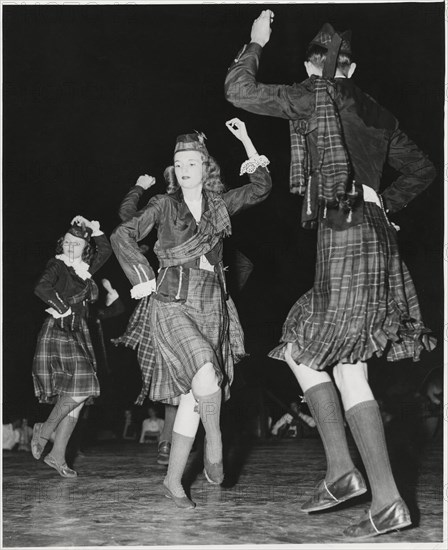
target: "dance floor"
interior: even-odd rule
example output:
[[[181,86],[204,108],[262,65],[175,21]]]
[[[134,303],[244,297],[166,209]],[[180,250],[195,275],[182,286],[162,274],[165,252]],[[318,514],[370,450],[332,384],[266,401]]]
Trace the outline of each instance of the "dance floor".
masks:
[[[323,473],[324,457],[320,439],[307,439],[258,442],[232,448],[226,458],[227,477],[222,487],[212,486],[206,481],[201,470],[201,447],[191,453],[185,482],[191,485],[191,497],[198,504],[195,510],[180,510],[163,495],[161,485],[166,467],[156,465],[156,445],[139,445],[135,443],[111,443],[90,447],[74,464],[80,476],[73,480],[63,478],[41,461],[35,461],[28,452],[3,452],[3,547],[143,546],[170,545],[236,545],[344,543],[343,529],[364,515],[369,503],[368,494],[330,511],[308,515],[300,511],[300,503]],[[386,535],[368,540],[377,543],[434,543],[434,549],[443,539],[443,489],[442,442],[439,438],[427,447],[421,459],[413,464],[408,458],[394,468],[401,493],[410,507],[415,525],[401,532]]]

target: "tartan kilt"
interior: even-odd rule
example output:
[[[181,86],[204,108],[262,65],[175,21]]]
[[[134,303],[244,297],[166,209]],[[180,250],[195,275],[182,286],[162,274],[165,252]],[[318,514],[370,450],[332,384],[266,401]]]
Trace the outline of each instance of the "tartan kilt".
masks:
[[[396,361],[406,358],[418,361],[422,349],[433,349],[436,340],[428,335],[430,331],[424,327],[415,288],[406,265],[400,259],[396,231],[387,218],[383,210],[373,202],[364,202],[364,222],[342,231],[335,231],[320,223],[318,233],[316,269],[313,288],[303,295],[292,307],[283,326],[281,344],[270,352],[269,356],[283,361],[286,343],[293,343],[291,354],[295,362],[304,364],[317,371],[341,362],[352,364],[385,354],[388,361]]]
[[[177,405],[180,401],[180,396],[190,391],[193,377],[205,363],[211,362],[215,369],[219,383],[223,389],[225,399],[230,398],[230,386],[233,380],[234,365],[246,355],[244,348],[244,335],[235,306],[231,298],[224,299],[219,279],[216,273],[200,269],[189,269],[188,293],[185,302],[164,302],[157,299],[155,295],[142,299],[131,317],[126,333],[116,341],[133,348],[138,347],[137,353],[142,375],[142,389],[136,403],[141,404],[147,396],[152,400]]]
[[[62,330],[57,324],[57,320],[50,316],[45,321],[38,336],[38,340],[33,362],[32,373],[35,393],[41,403],[55,403],[60,395],[66,395],[76,397],[82,397],[87,396],[92,397],[99,396],[100,388],[96,373],[96,362],[88,328],[85,319],[81,317],[81,330],[71,332]],[[93,401],[89,399],[86,404]]]

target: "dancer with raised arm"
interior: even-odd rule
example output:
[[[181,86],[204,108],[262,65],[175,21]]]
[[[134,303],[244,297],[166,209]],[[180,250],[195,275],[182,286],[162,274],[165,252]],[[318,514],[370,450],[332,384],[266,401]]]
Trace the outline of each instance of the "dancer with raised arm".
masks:
[[[167,474],[164,481],[164,493],[180,508],[195,508],[195,503],[186,496],[181,479],[201,419],[206,435],[204,450],[204,472],[209,482],[219,484],[224,480],[220,416],[222,396],[228,399],[234,364],[245,355],[242,328],[233,302],[227,293],[222,261],[223,239],[231,233],[231,216],[266,199],[271,191],[271,179],[267,169],[268,159],[257,152],[241,120],[234,118],[226,123],[227,127],[244,145],[248,158],[242,165],[241,174],[248,174],[251,183],[226,191],[221,180],[219,166],[209,153],[205,144],[205,136],[199,133],[179,135],[174,148],[174,165],[166,169],[167,193],[153,197],[145,208],[116,228],[111,238],[113,250],[132,285],[131,296],[141,300],[130,320],[126,335],[120,339],[122,343],[138,349],[138,357],[144,381],[138,404],[148,395],[152,401],[169,402],[176,396],[181,396],[174,426]],[[158,239],[154,249],[160,265],[157,281],[153,270],[137,245],[155,226]]]
[[[48,315],[39,334],[33,365],[33,377],[35,393],[41,403],[56,403],[46,421],[34,425],[31,449],[34,458],[40,459],[46,444],[55,431],[54,447],[43,459],[46,464],[53,468],[63,477],[77,477],[77,472],[68,467],[65,456],[67,445],[78,420],[82,408],[88,400],[100,395],[100,388],[96,372],[96,362],[86,319],[88,314],[88,304],[98,299],[98,288],[91,276],[107,261],[112,252],[108,239],[100,229],[99,222],[76,216],[65,234],[58,240],[55,257],[50,259],[35,288],[35,292],[48,306]],[[97,251],[92,247],[91,236],[95,241]]]
[[[327,461],[327,473],[301,508],[306,512],[316,512],[333,507],[367,491],[366,483],[352,461],[348,448],[339,396],[328,371],[332,367],[335,383],[341,394],[345,416],[365,466],[372,493],[372,503],[367,516],[343,531],[348,538],[361,539],[378,535],[411,525],[409,510],[398,492],[391,469],[380,411],[368,383],[366,361],[375,355],[395,361],[408,357],[417,361],[423,348],[432,349],[433,343],[423,323],[413,282],[399,255],[396,230],[386,214],[397,212],[424,190],[435,178],[435,167],[400,128],[397,119],[356,86],[351,78],[356,68],[351,48],[350,33],[338,33],[327,22],[310,43],[305,58],[306,80],[292,85],[263,84],[256,80],[261,55],[270,38],[274,13],[266,9],[253,23],[250,43],[241,50],[229,69],[225,83],[225,96],[235,106],[258,114],[288,119],[291,141],[290,191],[303,196],[302,226],[318,228],[317,257],[314,286],[294,304],[284,324],[281,343],[269,356],[287,362],[299,382],[322,439]],[[380,194],[381,175],[386,162],[402,174]]]

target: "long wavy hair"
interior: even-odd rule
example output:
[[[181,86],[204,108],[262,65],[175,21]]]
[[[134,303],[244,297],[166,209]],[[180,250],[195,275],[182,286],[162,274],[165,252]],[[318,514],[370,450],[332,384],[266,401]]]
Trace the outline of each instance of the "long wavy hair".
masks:
[[[224,193],[226,191],[226,187],[223,181],[219,165],[214,158],[201,152],[201,154],[203,165],[203,187],[205,190],[214,192],[220,194]],[[170,194],[174,193],[181,188],[180,187],[175,172],[174,166],[168,166],[164,172],[164,177],[167,184],[167,193]]]
[[[89,264],[94,254],[94,248],[90,242],[87,240],[81,256],[81,259],[85,262]],[[56,254],[64,254],[63,247],[63,243],[65,238],[66,232],[58,240],[56,246]]]

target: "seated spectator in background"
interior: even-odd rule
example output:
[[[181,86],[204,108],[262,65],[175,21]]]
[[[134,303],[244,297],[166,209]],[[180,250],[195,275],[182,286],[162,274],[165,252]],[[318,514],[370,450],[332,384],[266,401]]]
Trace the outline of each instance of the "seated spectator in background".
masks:
[[[422,422],[422,428],[424,437],[427,442],[435,436],[442,424],[443,409],[443,371],[442,367],[436,367],[430,371],[424,380],[418,392]]]
[[[274,425],[271,430],[271,435],[282,437],[284,436],[294,438],[298,436],[298,427],[301,421],[311,428],[315,428],[316,424],[311,416],[300,411],[300,406],[295,402],[291,402],[289,407],[291,412],[284,414]]]
[[[19,430],[20,422],[21,421],[17,420],[13,422],[8,424],[3,424],[2,429],[2,446],[3,450],[13,450],[16,445],[18,445],[20,438],[20,432]]]
[[[15,419],[10,423],[2,425],[2,446],[3,450],[14,450],[17,445],[17,450],[22,451],[30,451],[30,443],[32,436],[32,428],[29,427],[27,419]]]
[[[145,443],[158,442],[164,425],[164,420],[158,417],[156,411],[154,407],[149,407],[148,410],[149,418],[143,420],[140,440],[138,441],[141,443]]]

